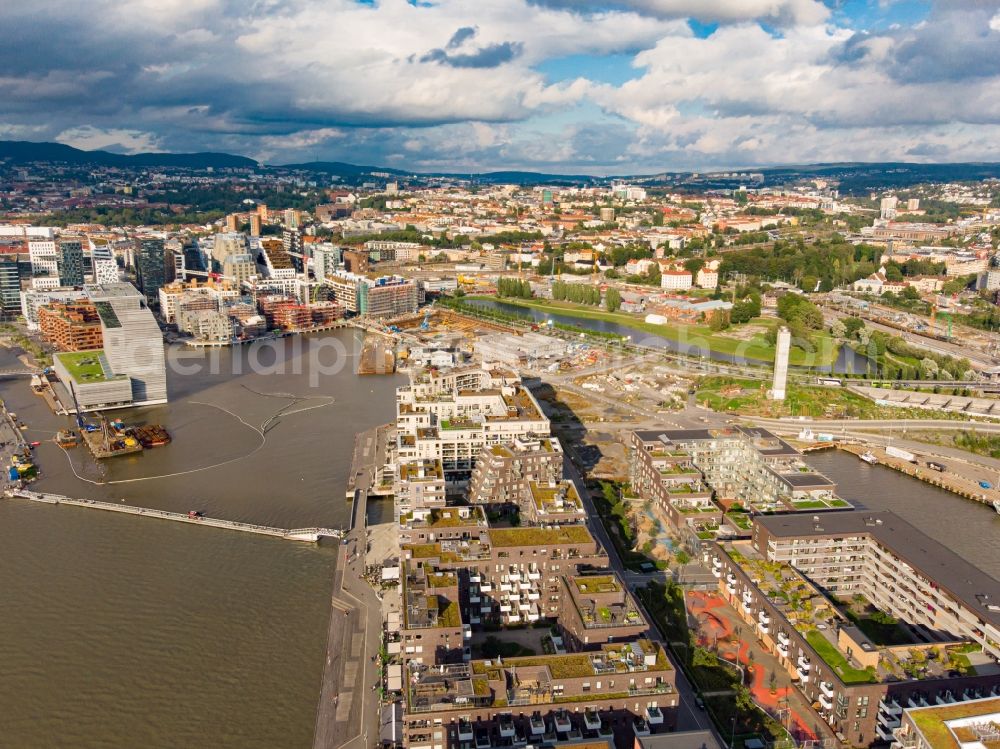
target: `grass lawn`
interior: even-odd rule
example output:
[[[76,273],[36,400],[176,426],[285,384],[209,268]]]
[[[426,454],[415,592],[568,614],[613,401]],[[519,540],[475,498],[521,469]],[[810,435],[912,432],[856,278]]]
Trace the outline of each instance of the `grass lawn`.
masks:
[[[497,301],[517,306],[574,317],[612,322],[675,341],[682,341],[695,345],[701,344],[713,351],[728,354],[739,354],[746,358],[767,362],[774,362],[775,347],[765,341],[763,335],[757,334],[746,341],[713,332],[708,326],[678,323],[670,323],[663,325],[646,323],[643,317],[623,312],[608,312],[600,308],[561,301],[533,299],[498,298]],[[817,332],[814,337],[817,347],[816,353],[809,353],[795,347],[791,349],[789,358],[792,365],[816,366],[830,366],[837,358],[840,344],[825,332]],[[466,297],[464,301],[490,300],[494,297]],[[754,319],[750,324],[765,322],[774,325],[774,320]]]
[[[806,635],[806,639],[817,653],[840,677],[847,684],[876,683],[877,679],[874,674],[867,670],[853,668],[848,662],[844,655],[817,630],[811,630]]]
[[[103,355],[103,350],[88,350],[90,351],[57,353],[55,356],[77,383],[84,383],[100,382],[114,378],[109,378],[101,362]]]

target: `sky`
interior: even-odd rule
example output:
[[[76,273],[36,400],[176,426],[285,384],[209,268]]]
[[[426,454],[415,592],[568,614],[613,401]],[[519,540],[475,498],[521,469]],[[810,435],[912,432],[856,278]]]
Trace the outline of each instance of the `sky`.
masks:
[[[0,7],[0,139],[51,141],[124,153],[222,151],[250,156],[271,165],[333,159],[410,170],[463,172],[509,169],[596,174],[645,173],[839,161],[1000,161],[1000,0],[243,0],[7,0]]]

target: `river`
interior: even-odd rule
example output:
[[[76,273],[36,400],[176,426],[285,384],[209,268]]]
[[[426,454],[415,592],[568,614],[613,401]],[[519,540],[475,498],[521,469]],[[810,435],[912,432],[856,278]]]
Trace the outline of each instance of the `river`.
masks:
[[[310,747],[323,663],[336,547],[312,545],[77,508],[36,505],[17,500],[0,502],[0,584],[4,609],[0,621],[0,746],[99,748],[209,746],[260,749]],[[0,381],[0,396],[28,427],[26,438],[44,442],[35,452],[42,474],[36,488],[74,496],[113,500],[178,511],[198,509],[209,515],[284,527],[343,526],[350,510],[344,496],[355,432],[392,420],[398,376],[360,377],[354,374],[362,334],[351,329],[330,333],[348,354],[344,370],[310,381],[308,338],[289,338],[262,349],[217,349],[196,374],[168,373],[169,405],[121,412],[127,420],[164,424],[175,440],[169,445],[98,464],[82,446],[64,452],[48,439],[71,421],[52,414],[24,379]],[[0,348],[0,368],[15,364],[11,351]],[[271,372],[253,372],[253,362],[270,365]]]
[[[557,323],[604,333],[611,333],[621,337],[629,337],[635,343],[656,348],[661,348],[696,356],[702,356],[717,361],[740,364],[744,363],[761,364],[762,360],[711,350],[705,342],[696,337],[689,341],[682,341],[652,334],[644,330],[615,322],[544,311],[494,299],[471,299],[468,303],[482,308],[520,317],[541,323],[551,320]],[[866,371],[867,359],[847,346],[841,346],[833,366],[811,367],[816,371],[841,373]]]

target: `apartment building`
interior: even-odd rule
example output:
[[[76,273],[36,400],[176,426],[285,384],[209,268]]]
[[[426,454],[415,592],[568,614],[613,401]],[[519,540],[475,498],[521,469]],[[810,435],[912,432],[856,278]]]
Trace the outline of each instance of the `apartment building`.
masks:
[[[468,500],[475,504],[506,505],[518,505],[522,503],[530,481],[548,485],[562,478],[564,454],[560,443],[555,436],[535,439],[517,438],[506,444],[496,444],[482,449],[477,459],[469,484]]]
[[[368,317],[392,317],[416,312],[418,299],[418,289],[415,281],[396,276],[387,276],[371,279],[366,276],[346,271],[338,271],[326,279],[334,292],[335,299],[349,312]],[[345,260],[350,253],[345,252]]]
[[[917,707],[903,708],[900,727],[894,730],[893,749],[985,749],[1000,745],[1000,685],[989,692],[992,696],[961,702],[954,702]]]
[[[60,285],[66,287],[73,287],[82,286],[84,282],[83,247],[81,238],[64,237],[59,240],[59,260],[58,264]]]
[[[58,262],[59,258],[58,245],[54,239],[34,239],[28,241],[29,260],[31,265],[31,285],[34,290],[52,290],[60,287]]]
[[[561,604],[557,622],[564,644],[569,651],[581,651],[592,650],[608,643],[634,640],[649,636],[650,626],[625,584],[617,574],[610,572],[563,577]]]
[[[764,429],[735,426],[726,428],[635,431],[631,435],[630,474],[644,497],[655,500],[669,513],[669,506],[676,500],[692,499],[692,495],[703,495],[706,487],[714,492],[719,506],[725,510],[737,507],[759,513],[833,510],[850,508],[851,504],[836,495],[836,485],[826,477],[816,472],[801,459],[801,453],[785,441]],[[698,482],[691,469],[696,469],[702,476]]]
[[[631,746],[635,736],[646,736],[665,727],[678,701],[675,685],[676,674],[661,645],[647,639],[605,645],[597,652],[546,655],[434,665],[415,668],[406,689],[405,745],[413,749],[502,746],[587,741],[613,741],[621,748]]]
[[[904,706],[963,701],[983,696],[1000,683],[996,654],[1000,609],[990,608],[1000,597],[1000,584],[890,513],[845,512],[820,515],[775,515],[755,519],[753,541],[726,542],[707,554],[721,592],[748,624],[748,628],[790,673],[803,695],[845,743],[857,747],[892,739]]]
[[[441,461],[447,482],[467,483],[484,447],[510,443],[517,439],[533,439],[549,436],[550,425],[530,391],[519,383],[472,390],[446,388],[431,391],[419,385],[397,388],[397,455],[401,463],[423,460]]]
[[[420,513],[446,506],[446,496],[444,471],[440,460],[421,460],[398,465],[393,487],[397,523],[406,513]]]
[[[56,302],[40,308],[38,312],[39,329],[43,338],[63,351],[79,351],[103,348],[103,338],[100,320],[94,305],[87,302],[79,303],[62,303]]]

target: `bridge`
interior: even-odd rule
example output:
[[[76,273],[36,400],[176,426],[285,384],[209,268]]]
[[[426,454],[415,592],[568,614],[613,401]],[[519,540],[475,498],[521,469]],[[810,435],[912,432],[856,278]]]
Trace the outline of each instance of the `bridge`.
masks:
[[[0,377],[16,377],[36,375],[41,374],[42,370],[41,369],[37,369],[25,367],[19,368],[10,368],[0,369]]]
[[[10,498],[19,498],[52,505],[67,505],[128,514],[199,525],[280,538],[296,541],[317,542],[322,538],[341,538],[343,534],[342,530],[319,527],[292,529],[287,529],[208,517],[196,514],[188,514],[95,500],[72,498],[57,494],[33,492],[28,490],[6,490],[5,495]]]

